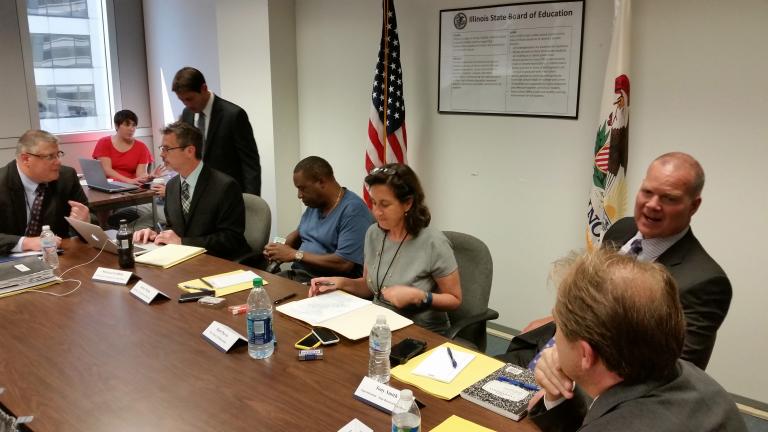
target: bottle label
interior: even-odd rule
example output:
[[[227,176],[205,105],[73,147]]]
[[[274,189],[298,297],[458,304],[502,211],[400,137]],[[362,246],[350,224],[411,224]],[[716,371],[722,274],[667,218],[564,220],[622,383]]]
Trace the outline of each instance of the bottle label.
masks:
[[[268,317],[269,318],[255,319],[247,318],[247,327],[249,343],[258,345],[272,342],[273,338],[272,323],[272,319]]]
[[[118,247],[122,249],[127,249],[130,247],[130,243],[128,239],[121,239],[123,240],[119,240],[119,245]]]
[[[420,426],[410,427],[397,427],[399,426],[393,424],[392,427],[391,431],[394,432],[419,432],[420,430]]]

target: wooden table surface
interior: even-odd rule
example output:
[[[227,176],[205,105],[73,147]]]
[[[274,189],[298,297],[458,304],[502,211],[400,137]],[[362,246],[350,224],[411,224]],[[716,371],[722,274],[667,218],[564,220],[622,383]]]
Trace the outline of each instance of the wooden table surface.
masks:
[[[100,225],[103,227],[107,226],[107,221],[111,211],[122,208],[147,203],[152,203],[155,195],[154,191],[140,189],[136,192],[128,192],[108,193],[89,188],[88,186],[82,186],[89,202],[89,208],[96,215]]]
[[[306,325],[276,312],[274,322],[278,342],[274,355],[266,360],[253,360],[243,346],[225,355],[200,337],[204,329],[216,319],[245,335],[245,315],[232,316],[226,308],[210,309],[194,303],[178,303],[177,282],[247,267],[206,255],[200,256],[166,270],[138,265],[134,271],[144,281],[171,296],[173,300],[147,305],[128,294],[129,287],[90,281],[97,266],[117,268],[117,256],[103,253],[91,264],[69,271],[64,279],[79,279],[84,285],[64,298],[31,292],[0,299],[0,387],[4,387],[0,402],[13,416],[35,416],[29,427],[36,431],[189,431],[299,431],[303,429],[336,431],[355,417],[376,431],[389,431],[390,416],[352,398],[354,391],[367,370],[368,339],[353,342],[342,338],[342,343],[324,348],[324,360],[299,362],[293,343],[310,331]],[[414,388],[415,396],[427,405],[422,410],[422,429],[428,431],[453,414],[496,430],[535,431],[535,426],[527,420],[517,423],[458,397],[447,402]],[[99,252],[75,239],[65,240],[60,270],[91,260]],[[269,283],[266,288],[273,299],[296,291],[298,300],[306,296],[306,286],[258,271]],[[414,325],[393,333],[394,343],[408,336],[428,341],[430,349],[446,339]],[[248,291],[227,296],[227,306],[246,302]],[[45,290],[62,294],[75,286],[72,281]],[[390,384],[397,388],[411,387],[393,379]]]

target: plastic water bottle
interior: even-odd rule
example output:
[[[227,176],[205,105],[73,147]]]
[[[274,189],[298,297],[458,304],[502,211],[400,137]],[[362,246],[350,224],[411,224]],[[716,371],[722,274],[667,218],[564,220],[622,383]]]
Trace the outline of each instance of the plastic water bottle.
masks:
[[[376,324],[372,327],[369,338],[369,360],[368,377],[378,382],[384,383],[388,383],[390,378],[390,366],[391,332],[384,315],[377,316]]]
[[[255,359],[264,359],[270,357],[274,351],[274,337],[272,320],[273,318],[273,306],[269,296],[262,286],[262,278],[253,278],[253,287],[249,295],[247,303],[247,325],[248,347],[249,355]]]
[[[59,267],[59,261],[55,234],[51,230],[49,225],[43,225],[40,237],[43,262],[50,266],[53,270]]]
[[[399,399],[392,412],[392,423],[391,432],[419,432],[421,429],[421,418],[419,409],[415,401],[412,391],[408,389],[401,390]]]
[[[121,219],[119,223],[119,229],[116,236],[118,253],[118,263],[121,268],[133,268],[135,265],[133,242],[133,231],[129,227],[126,219]]]

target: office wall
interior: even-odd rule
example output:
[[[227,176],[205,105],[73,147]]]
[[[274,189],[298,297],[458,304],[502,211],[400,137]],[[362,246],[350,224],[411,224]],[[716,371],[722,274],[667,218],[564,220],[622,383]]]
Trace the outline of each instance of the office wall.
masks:
[[[768,176],[762,166],[768,157],[767,98],[768,53],[761,44],[768,39],[768,3],[762,0],[741,0],[733,2],[644,0],[634,2],[632,42],[632,112],[628,177],[631,201],[649,162],[657,155],[674,149],[689,152],[701,160],[708,177],[700,212],[693,218],[693,231],[729,274],[735,289],[730,313],[723,326],[708,371],[733,393],[768,402],[768,393],[760,377],[768,358],[763,335],[768,319],[764,311],[768,296],[763,288],[768,272],[757,247],[768,242],[768,203],[764,189]],[[410,160],[424,183],[435,226],[474,234],[487,242],[496,261],[491,305],[502,313],[498,323],[517,328],[550,311],[555,290],[546,282],[550,262],[585,243],[582,233],[591,172],[591,158],[600,94],[610,37],[613,1],[589,0],[586,5],[579,120],[437,114],[438,10],[499,3],[473,0],[396,1],[405,85]],[[296,0],[296,25],[301,155],[319,154],[330,160],[343,183],[356,191],[361,190],[368,109],[381,17],[379,0]]]

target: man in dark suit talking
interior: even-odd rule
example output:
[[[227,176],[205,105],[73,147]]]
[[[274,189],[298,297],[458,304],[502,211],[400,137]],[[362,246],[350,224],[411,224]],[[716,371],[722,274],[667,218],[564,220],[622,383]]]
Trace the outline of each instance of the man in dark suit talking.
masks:
[[[244,237],[245,221],[244,201],[239,185],[229,176],[209,167],[200,160],[202,136],[198,129],[180,121],[171,124],[161,130],[163,137],[163,144],[160,148],[162,159],[167,166],[180,174],[169,181],[166,187],[166,203],[164,209],[168,229],[158,233],[150,229],[143,229],[134,233],[134,241],[141,243],[152,241],[157,244],[181,244],[202,247],[213,255],[229,259],[235,258],[249,252],[249,248]]]
[[[614,223],[603,236],[603,247],[614,248],[641,261],[656,262],[665,266],[677,283],[687,325],[682,357],[704,370],[707,366],[715,343],[717,332],[728,312],[732,296],[731,284],[724,271],[706,251],[694,235],[690,226],[691,219],[702,203],[701,193],[705,182],[705,174],[699,162],[687,153],[673,152],[658,157],[650,164],[636,197],[634,216],[621,219]],[[527,364],[536,351],[540,350],[555,331],[550,316],[533,322],[527,326],[523,333],[512,341],[506,354],[499,356],[503,360],[519,364]]]
[[[191,67],[184,67],[177,72],[172,82],[172,90],[185,106],[180,118],[184,122],[197,127],[203,135],[202,159],[207,165],[232,177],[240,186],[244,193],[260,195],[261,189],[261,174],[260,159],[257,146],[247,114],[241,107],[218,96],[208,89],[204,76],[199,70]]]

